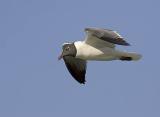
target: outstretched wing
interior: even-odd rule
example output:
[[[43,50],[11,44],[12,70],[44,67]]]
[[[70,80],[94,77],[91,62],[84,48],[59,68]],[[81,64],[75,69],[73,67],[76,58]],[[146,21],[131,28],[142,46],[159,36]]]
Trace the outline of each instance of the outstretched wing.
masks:
[[[86,67],[87,67],[86,61],[76,58],[75,58],[71,56],[66,56],[64,57],[63,57],[65,64],[68,70],[75,80],[76,80],[80,83],[84,84],[85,82]]]
[[[92,28],[85,28],[86,33],[87,31],[87,36],[85,42],[93,46],[95,45],[99,45],[102,44],[102,46],[106,46],[114,48],[115,46],[114,44],[122,45],[127,46],[131,45],[130,44],[126,42],[122,36],[115,31],[110,30],[106,29]]]

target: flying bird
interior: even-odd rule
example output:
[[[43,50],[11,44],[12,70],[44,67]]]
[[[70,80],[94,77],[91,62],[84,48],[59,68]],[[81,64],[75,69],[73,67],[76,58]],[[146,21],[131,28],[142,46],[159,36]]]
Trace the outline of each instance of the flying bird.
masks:
[[[123,37],[118,33],[115,31],[107,29],[95,28],[85,28],[86,36],[84,41],[77,41],[70,43],[64,43],[62,47],[62,52],[58,59],[60,60],[62,57],[68,70],[75,80],[77,80],[79,83],[84,84],[85,82],[85,77],[87,65],[87,61],[91,60],[96,61],[109,61],[113,60],[130,61],[136,61],[140,59],[141,57],[141,55],[133,52],[126,52],[118,50],[115,48],[115,44],[120,45],[127,46],[131,45],[129,43],[125,41]]]

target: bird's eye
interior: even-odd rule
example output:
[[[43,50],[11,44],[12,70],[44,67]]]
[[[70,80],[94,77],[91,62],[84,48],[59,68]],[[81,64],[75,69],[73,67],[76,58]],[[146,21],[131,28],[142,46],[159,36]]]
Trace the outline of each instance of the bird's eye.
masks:
[[[70,47],[66,47],[65,50],[68,51],[70,50]]]

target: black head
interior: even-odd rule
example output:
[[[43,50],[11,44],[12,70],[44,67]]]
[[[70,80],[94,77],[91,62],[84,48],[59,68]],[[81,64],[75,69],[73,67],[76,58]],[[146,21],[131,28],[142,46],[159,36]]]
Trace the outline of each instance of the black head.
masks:
[[[63,44],[62,49],[63,50],[61,55],[60,55],[58,59],[60,60],[62,58],[66,56],[70,56],[75,57],[77,52],[76,48],[74,44],[75,43],[65,43],[67,44]]]

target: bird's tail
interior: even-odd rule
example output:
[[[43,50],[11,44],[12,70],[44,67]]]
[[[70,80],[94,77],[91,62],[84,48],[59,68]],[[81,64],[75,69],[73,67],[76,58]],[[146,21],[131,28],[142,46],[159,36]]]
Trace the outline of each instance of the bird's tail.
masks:
[[[119,57],[120,60],[125,61],[132,61],[130,60],[136,61],[140,59],[141,59],[142,55],[136,53],[130,52],[121,52],[120,56]]]

